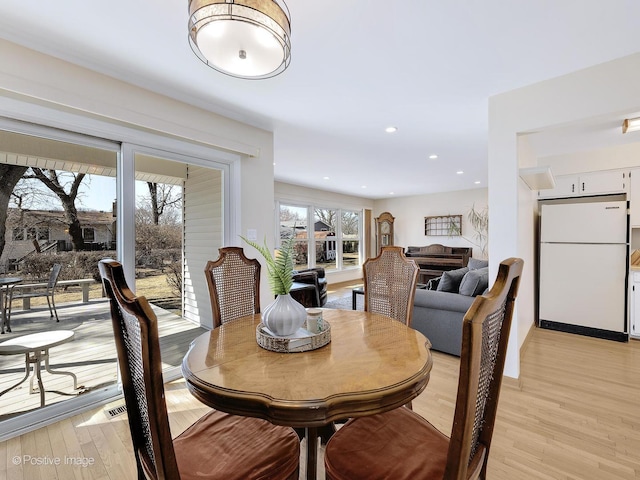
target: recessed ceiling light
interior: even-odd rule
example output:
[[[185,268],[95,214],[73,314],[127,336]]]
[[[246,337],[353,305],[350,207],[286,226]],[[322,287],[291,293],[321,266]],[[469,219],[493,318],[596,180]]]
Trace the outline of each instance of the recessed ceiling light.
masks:
[[[438,157],[438,155],[434,154],[433,154],[429,156],[429,159],[437,159]]]
[[[362,185],[361,187],[362,189],[366,189],[368,187],[366,185]]]
[[[385,129],[385,132],[390,133],[394,133],[398,130],[397,127],[394,126],[390,126]]]
[[[389,195],[394,195],[394,192],[389,192]]]
[[[464,173],[464,171],[460,170],[455,173],[459,175],[460,175]]]
[[[474,184],[479,184],[482,182],[478,181],[475,181]]]
[[[324,180],[328,180],[331,178],[328,176],[324,176],[323,178]]]

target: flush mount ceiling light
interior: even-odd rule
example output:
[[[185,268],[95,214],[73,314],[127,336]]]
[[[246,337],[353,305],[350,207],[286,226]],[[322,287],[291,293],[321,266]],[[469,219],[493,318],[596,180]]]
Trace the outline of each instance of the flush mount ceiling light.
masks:
[[[192,49],[199,59],[212,68],[230,76],[247,79],[263,79],[275,76],[283,72],[289,66],[291,49],[290,36],[290,13],[283,0],[189,0],[189,41]]]
[[[623,134],[631,131],[635,131],[640,130],[640,117],[637,118],[627,119],[624,120],[622,127],[622,132]]]

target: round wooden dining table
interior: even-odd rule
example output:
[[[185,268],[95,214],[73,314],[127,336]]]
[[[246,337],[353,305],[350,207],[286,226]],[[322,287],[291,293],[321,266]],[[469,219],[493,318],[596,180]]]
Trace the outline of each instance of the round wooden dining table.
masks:
[[[421,393],[429,382],[432,360],[429,341],[420,333],[389,317],[362,311],[323,309],[323,317],[331,325],[331,342],[319,349],[297,353],[278,353],[264,349],[256,342],[256,329],[261,320],[259,314],[234,320],[196,338],[183,360],[182,372],[191,393],[202,402],[218,410],[233,414],[262,418],[276,424],[304,428],[307,441],[307,479],[315,479],[317,472],[317,450],[318,428],[329,425],[336,420],[381,413],[405,405]]]

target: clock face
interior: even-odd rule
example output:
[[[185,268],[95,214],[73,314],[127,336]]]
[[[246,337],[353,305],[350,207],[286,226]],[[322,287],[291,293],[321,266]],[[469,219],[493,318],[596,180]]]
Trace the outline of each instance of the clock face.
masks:
[[[390,232],[390,224],[387,222],[382,222],[380,226],[380,230],[382,234],[389,234]]]

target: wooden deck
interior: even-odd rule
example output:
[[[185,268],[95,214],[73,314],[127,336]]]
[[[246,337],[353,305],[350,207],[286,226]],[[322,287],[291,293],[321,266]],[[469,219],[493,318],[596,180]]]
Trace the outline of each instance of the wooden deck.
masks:
[[[75,334],[73,341],[51,348],[49,353],[51,370],[71,371],[77,376],[79,389],[74,391],[72,378],[67,375],[53,375],[43,370],[42,377],[45,390],[45,404],[49,405],[74,398],[78,394],[91,391],[115,383],[117,372],[117,361],[108,301],[102,298],[81,304],[76,302],[57,305],[60,322],[50,319],[47,307],[39,307],[26,311],[14,310],[11,318],[12,332],[0,336],[0,342],[23,335],[52,330],[73,330]],[[154,306],[158,321],[163,367],[179,367],[192,339],[207,330],[191,323],[172,313]],[[29,394],[29,379],[0,397],[0,421],[5,418],[29,411],[40,407],[40,393]],[[0,356],[0,392],[18,382],[25,375],[25,355]]]

